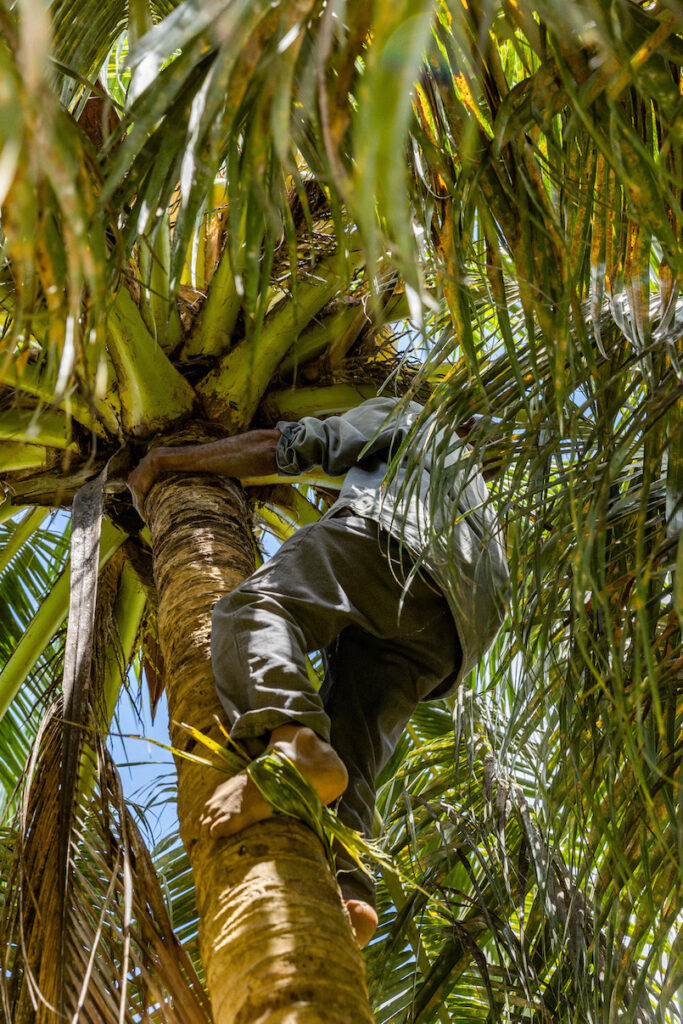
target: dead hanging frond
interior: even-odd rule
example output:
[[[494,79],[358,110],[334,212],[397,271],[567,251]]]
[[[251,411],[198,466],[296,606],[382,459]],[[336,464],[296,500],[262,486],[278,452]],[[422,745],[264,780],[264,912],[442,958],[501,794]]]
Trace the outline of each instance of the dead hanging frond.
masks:
[[[87,732],[87,749],[80,760],[80,780],[74,803],[67,880],[62,879],[56,854],[59,831],[59,788],[63,723],[61,701],[46,716],[31,765],[17,831],[0,931],[3,952],[2,999],[6,1018],[18,1024],[47,1024],[56,1018],[61,968],[55,950],[63,949],[63,1011],[66,1020],[101,1024],[144,1021],[168,1024],[204,1024],[211,1019],[209,1003],[187,954],[175,936],[152,860],[126,804],[116,768],[99,735]],[[60,914],[60,888],[66,887],[66,914]]]
[[[142,1021],[157,1024],[205,1024],[211,1018],[207,999],[189,958],[173,932],[153,863],[124,799],[118,774],[104,741],[112,708],[128,667],[117,625],[117,610],[125,569],[124,552],[114,556],[97,576],[97,538],[102,501],[87,501],[94,485],[101,492],[101,477],[79,501],[73,515],[71,622],[67,635],[63,693],[44,716],[25,775],[20,813],[13,827],[13,854],[7,873],[7,895],[0,917],[0,944],[3,950],[0,990],[5,1018],[19,1024],[47,1024],[58,1018],[77,1024],[124,1024]]]

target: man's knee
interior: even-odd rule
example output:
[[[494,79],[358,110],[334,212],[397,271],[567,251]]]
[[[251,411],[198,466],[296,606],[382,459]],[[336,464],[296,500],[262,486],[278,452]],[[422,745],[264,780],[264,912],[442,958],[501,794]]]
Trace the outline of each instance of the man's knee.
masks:
[[[255,635],[270,619],[264,614],[263,599],[256,587],[251,586],[251,580],[247,578],[245,582],[220,598],[213,608],[211,623],[211,642],[212,660],[225,657],[232,661],[243,656],[242,644],[239,637],[245,638]]]
[[[236,644],[236,638],[246,627],[244,619],[245,613],[248,604],[237,588],[219,598],[213,609],[211,620],[211,653],[215,673],[218,669],[218,662],[231,663],[239,656]]]
[[[242,584],[222,596],[216,603],[212,612],[212,629],[222,628],[235,622],[253,602],[254,598],[244,584]]]

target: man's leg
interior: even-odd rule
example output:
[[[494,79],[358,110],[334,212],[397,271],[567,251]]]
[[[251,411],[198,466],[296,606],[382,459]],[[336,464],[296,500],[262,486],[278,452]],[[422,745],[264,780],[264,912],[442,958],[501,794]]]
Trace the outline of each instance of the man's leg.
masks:
[[[334,801],[346,786],[347,772],[329,743],[330,723],[319,696],[307,673],[306,653],[326,645],[341,627],[343,597],[335,569],[340,547],[347,547],[338,521],[303,528],[281,546],[278,552],[243,584],[218,602],[213,613],[212,658],[218,693],[228,715],[232,737],[243,741],[253,754],[273,745],[289,758],[314,787],[323,804]],[[219,785],[205,805],[201,823],[215,835],[230,835],[274,813],[245,772]],[[353,557],[348,549],[344,558]]]
[[[423,598],[412,598],[419,590],[449,615],[443,595],[420,578],[414,580],[404,598],[401,580],[411,563],[407,551],[399,558],[397,544],[384,533],[379,536],[376,522],[355,516],[339,516],[303,528],[281,546],[280,550],[247,580],[217,603],[213,615],[211,648],[217,691],[231,724],[231,735],[237,739],[266,738],[273,729],[291,722],[311,728],[322,739],[330,741],[330,721],[320,696],[308,675],[305,653],[326,648],[346,627],[356,625],[377,638],[390,638],[419,629],[424,623]],[[386,549],[391,547],[391,562]]]
[[[212,654],[218,692],[229,718],[234,738],[259,741],[262,748],[268,740],[291,745],[283,751],[297,764],[327,803],[337,795],[321,786],[317,764],[326,760],[340,793],[345,785],[336,756],[329,746],[330,722],[326,708],[308,677],[304,653],[328,647],[346,627],[358,627],[374,638],[396,638],[403,632],[419,632],[427,650],[434,646],[427,624],[434,618],[425,609],[424,598],[436,604],[449,623],[446,646],[457,647],[454,627],[442,595],[419,579],[408,589],[399,618],[403,587],[400,581],[411,561],[406,552],[401,560],[396,543],[391,541],[393,564],[388,560],[386,550],[390,543],[385,533],[379,541],[377,524],[358,516],[333,518],[298,531],[266,565],[217,604],[213,619]],[[221,785],[207,804],[203,823],[217,834],[229,834],[273,812],[243,774]],[[365,712],[361,704],[352,701],[353,713],[341,714],[340,737],[353,734]],[[379,744],[392,749],[407,717],[394,724],[387,739],[381,714],[375,725],[383,733]],[[367,678],[369,666],[362,659],[355,661],[354,673],[361,682]],[[358,769],[374,785],[373,764]],[[392,676],[384,681],[390,694],[396,682]]]
[[[349,781],[337,809],[342,821],[369,838],[372,834],[375,803],[375,779],[392,755],[399,739],[418,702],[430,695],[457,667],[459,647],[450,613],[443,597],[434,595],[422,581],[406,598],[400,619],[401,631],[394,637],[378,638],[357,627],[346,628],[326,652],[328,665],[324,689],[325,707],[332,723],[331,742],[349,772]],[[376,925],[374,885],[370,877],[361,871],[344,851],[337,852],[338,880],[361,945],[373,935]]]

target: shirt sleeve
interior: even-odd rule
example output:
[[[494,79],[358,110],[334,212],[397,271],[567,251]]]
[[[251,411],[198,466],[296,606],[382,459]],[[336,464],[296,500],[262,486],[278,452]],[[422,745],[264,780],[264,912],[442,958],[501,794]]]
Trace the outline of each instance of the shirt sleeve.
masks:
[[[407,413],[398,420],[392,416],[397,400],[389,398],[375,398],[365,402],[341,416],[332,416],[324,420],[309,416],[297,421],[279,421],[276,428],[282,433],[276,451],[276,462],[279,472],[284,475],[298,475],[320,466],[329,476],[341,476],[363,459],[384,451],[396,450],[405,436],[420,409],[412,404]]]

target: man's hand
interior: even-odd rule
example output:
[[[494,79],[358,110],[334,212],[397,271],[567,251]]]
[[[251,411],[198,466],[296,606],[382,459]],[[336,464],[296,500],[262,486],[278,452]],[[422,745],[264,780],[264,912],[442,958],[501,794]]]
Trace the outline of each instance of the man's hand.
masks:
[[[152,486],[164,471],[162,461],[164,454],[174,450],[169,448],[157,448],[148,453],[128,476],[127,483],[132,495],[135,508],[141,516],[145,499]]]

